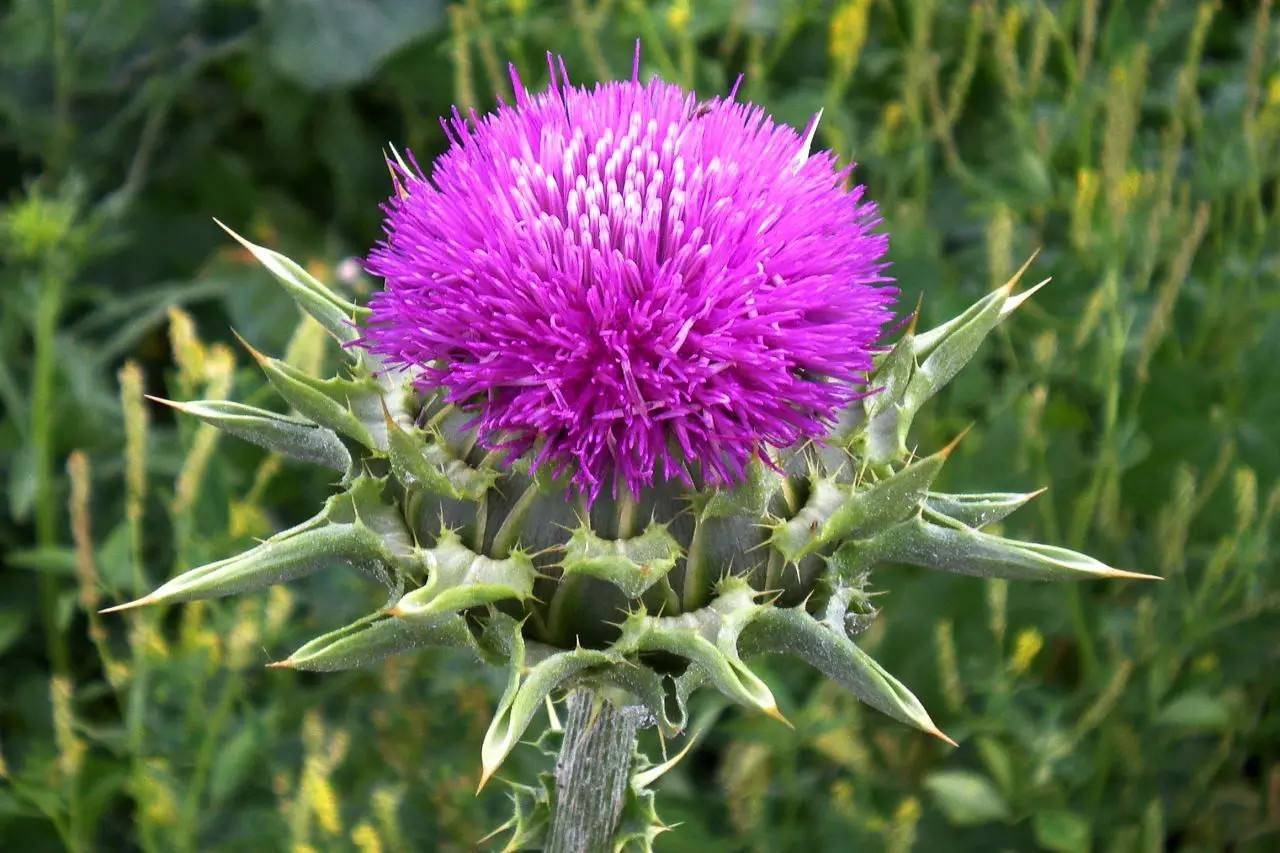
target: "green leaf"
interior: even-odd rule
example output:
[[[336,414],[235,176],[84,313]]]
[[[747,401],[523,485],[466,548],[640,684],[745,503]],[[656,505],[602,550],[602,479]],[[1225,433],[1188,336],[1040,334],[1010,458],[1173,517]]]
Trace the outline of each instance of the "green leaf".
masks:
[[[1232,706],[1229,700],[1230,694],[1212,694],[1197,690],[1190,690],[1179,695],[1159,710],[1155,718],[1157,724],[1180,728],[1204,731],[1226,731],[1232,724]]]
[[[926,778],[924,784],[951,823],[961,826],[967,826],[1010,819],[1010,809],[1003,797],[999,794],[986,777],[969,771],[954,770],[933,772]]]
[[[908,456],[905,444],[906,430],[899,430],[899,424],[904,416],[902,399],[915,366],[913,334],[908,330],[887,354],[878,360],[875,370],[867,384],[877,391],[859,402],[864,408],[866,419],[862,432],[854,434],[855,438],[860,436],[864,445],[868,461],[878,466]]]
[[[11,608],[0,610],[0,655],[4,654],[22,635],[26,629],[31,619],[31,613],[25,609]]]
[[[351,456],[334,431],[303,419],[290,417],[266,410],[233,402],[213,400],[178,402],[152,397],[155,401],[197,418],[237,437],[292,458],[345,472],[350,468]]]
[[[1090,822],[1075,812],[1060,809],[1037,812],[1033,817],[1033,829],[1037,843],[1044,849],[1061,853],[1087,853],[1090,849]]]
[[[366,527],[353,524],[326,524],[280,539],[273,539],[241,555],[191,570],[164,584],[142,599],[112,610],[147,604],[172,603],[227,596],[294,580],[335,564],[361,569],[374,573],[387,557],[381,539]]]
[[[5,556],[7,564],[15,568],[41,573],[49,573],[57,575],[74,576],[76,569],[76,555],[73,548],[62,546],[44,546],[7,552]]]
[[[209,796],[212,804],[221,805],[236,791],[249,775],[259,767],[262,732],[253,722],[245,722],[235,734],[220,743],[209,774]]]
[[[680,545],[663,524],[651,522],[644,532],[631,538],[605,540],[585,525],[575,529],[566,545],[561,565],[566,574],[582,574],[610,582],[631,598],[638,598],[672,569],[681,555]]]
[[[1007,796],[1013,794],[1015,776],[1013,763],[1009,750],[995,738],[983,736],[976,739],[976,746],[979,754],[987,771],[995,781],[1000,791]]]

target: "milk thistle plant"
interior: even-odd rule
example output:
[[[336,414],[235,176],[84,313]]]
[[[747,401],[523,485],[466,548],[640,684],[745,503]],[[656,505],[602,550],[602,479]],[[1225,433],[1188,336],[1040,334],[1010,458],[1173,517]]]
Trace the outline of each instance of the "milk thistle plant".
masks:
[[[975,576],[1041,580],[1140,577],[1061,548],[984,533],[1036,493],[946,494],[931,488],[955,443],[928,453],[911,450],[908,432],[922,405],[962,368],[992,328],[1036,290],[1014,291],[1023,271],[952,320],[924,333],[909,325],[892,345],[881,344],[895,297],[877,210],[830,152],[811,152],[817,117],[801,133],[730,95],[706,101],[659,79],[576,87],[553,59],[549,89],[533,95],[511,70],[516,100],[483,117],[455,114],[444,124],[451,146],[428,171],[395,154],[385,233],[366,263],[386,284],[366,308],[351,303],[284,256],[235,236],[343,347],[345,373],[322,380],[249,348],[293,415],[222,401],[169,402],[177,409],[282,454],[337,470],[341,485],[315,517],[241,554],[182,574],[126,608],[223,596],[255,590],[337,565],[362,572],[390,591],[386,607],[308,643],[272,667],[328,671],[359,666],[423,646],[452,646],[509,670],[508,682],[480,751],[486,781],[546,706],[553,725],[539,743],[560,754],[555,771],[533,785],[513,785],[508,847],[563,850],[646,849],[661,830],[649,787],[669,764],[653,765],[636,748],[637,729],[652,724],[667,738],[687,729],[689,695],[702,686],[785,722],[769,687],[747,663],[752,653],[785,653],[804,661],[875,709],[950,743],[912,693],[854,642],[875,616],[868,578],[878,564],[904,563]],[[563,727],[551,701],[571,695]]]

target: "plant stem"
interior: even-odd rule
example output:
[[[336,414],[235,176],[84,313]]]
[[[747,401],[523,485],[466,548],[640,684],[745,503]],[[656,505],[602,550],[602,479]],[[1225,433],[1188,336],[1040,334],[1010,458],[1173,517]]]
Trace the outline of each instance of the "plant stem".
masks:
[[[556,801],[546,848],[547,853],[591,853],[612,850],[612,839],[622,811],[639,729],[649,717],[640,706],[618,707],[595,691],[580,689],[570,696],[563,740],[556,766]]]
[[[53,416],[57,357],[56,334],[62,307],[64,279],[58,271],[51,270],[44,277],[37,300],[34,334],[34,355],[30,415],[30,439],[35,471],[35,520],[37,544],[44,549],[58,545],[60,510],[54,477],[55,451]],[[42,572],[39,585],[41,613],[51,667],[55,673],[66,673],[69,663],[66,642],[57,624],[59,590],[56,576],[49,572]]]

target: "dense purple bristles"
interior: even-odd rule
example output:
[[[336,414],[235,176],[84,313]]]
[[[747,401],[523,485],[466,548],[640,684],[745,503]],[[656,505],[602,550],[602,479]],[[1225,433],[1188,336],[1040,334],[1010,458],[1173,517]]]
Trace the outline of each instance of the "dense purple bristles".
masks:
[[[593,499],[604,484],[638,493],[657,478],[689,479],[695,468],[707,484],[740,482],[749,458],[825,435],[837,411],[858,395],[896,292],[885,275],[887,235],[872,232],[880,219],[860,187],[846,189],[847,173],[829,152],[808,153],[816,121],[803,135],[770,119],[761,108],[718,98],[705,102],[667,82],[610,82],[591,89],[572,86],[553,64],[550,90],[533,96],[512,72],[517,101],[481,118],[455,115],[445,126],[452,144],[426,177],[418,167],[393,166],[397,191],[386,206],[386,239],[372,251],[367,267],[387,284],[374,298],[363,344],[396,365],[410,367],[422,388],[444,386],[449,400],[474,413],[481,443],[548,464]]]

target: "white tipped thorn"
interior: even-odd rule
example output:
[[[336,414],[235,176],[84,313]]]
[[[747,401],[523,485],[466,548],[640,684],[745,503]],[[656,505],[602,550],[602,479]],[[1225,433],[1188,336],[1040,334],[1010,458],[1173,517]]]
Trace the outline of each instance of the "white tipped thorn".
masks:
[[[1019,307],[1019,306],[1052,280],[1050,276],[1025,291],[1014,296],[1008,297],[1001,307],[999,314],[1001,319],[1006,317]]]
[[[798,171],[809,158],[813,141],[815,137],[817,128],[823,114],[823,110],[819,109],[810,122],[806,130],[805,137],[802,148],[798,153],[793,164],[793,170]]]

